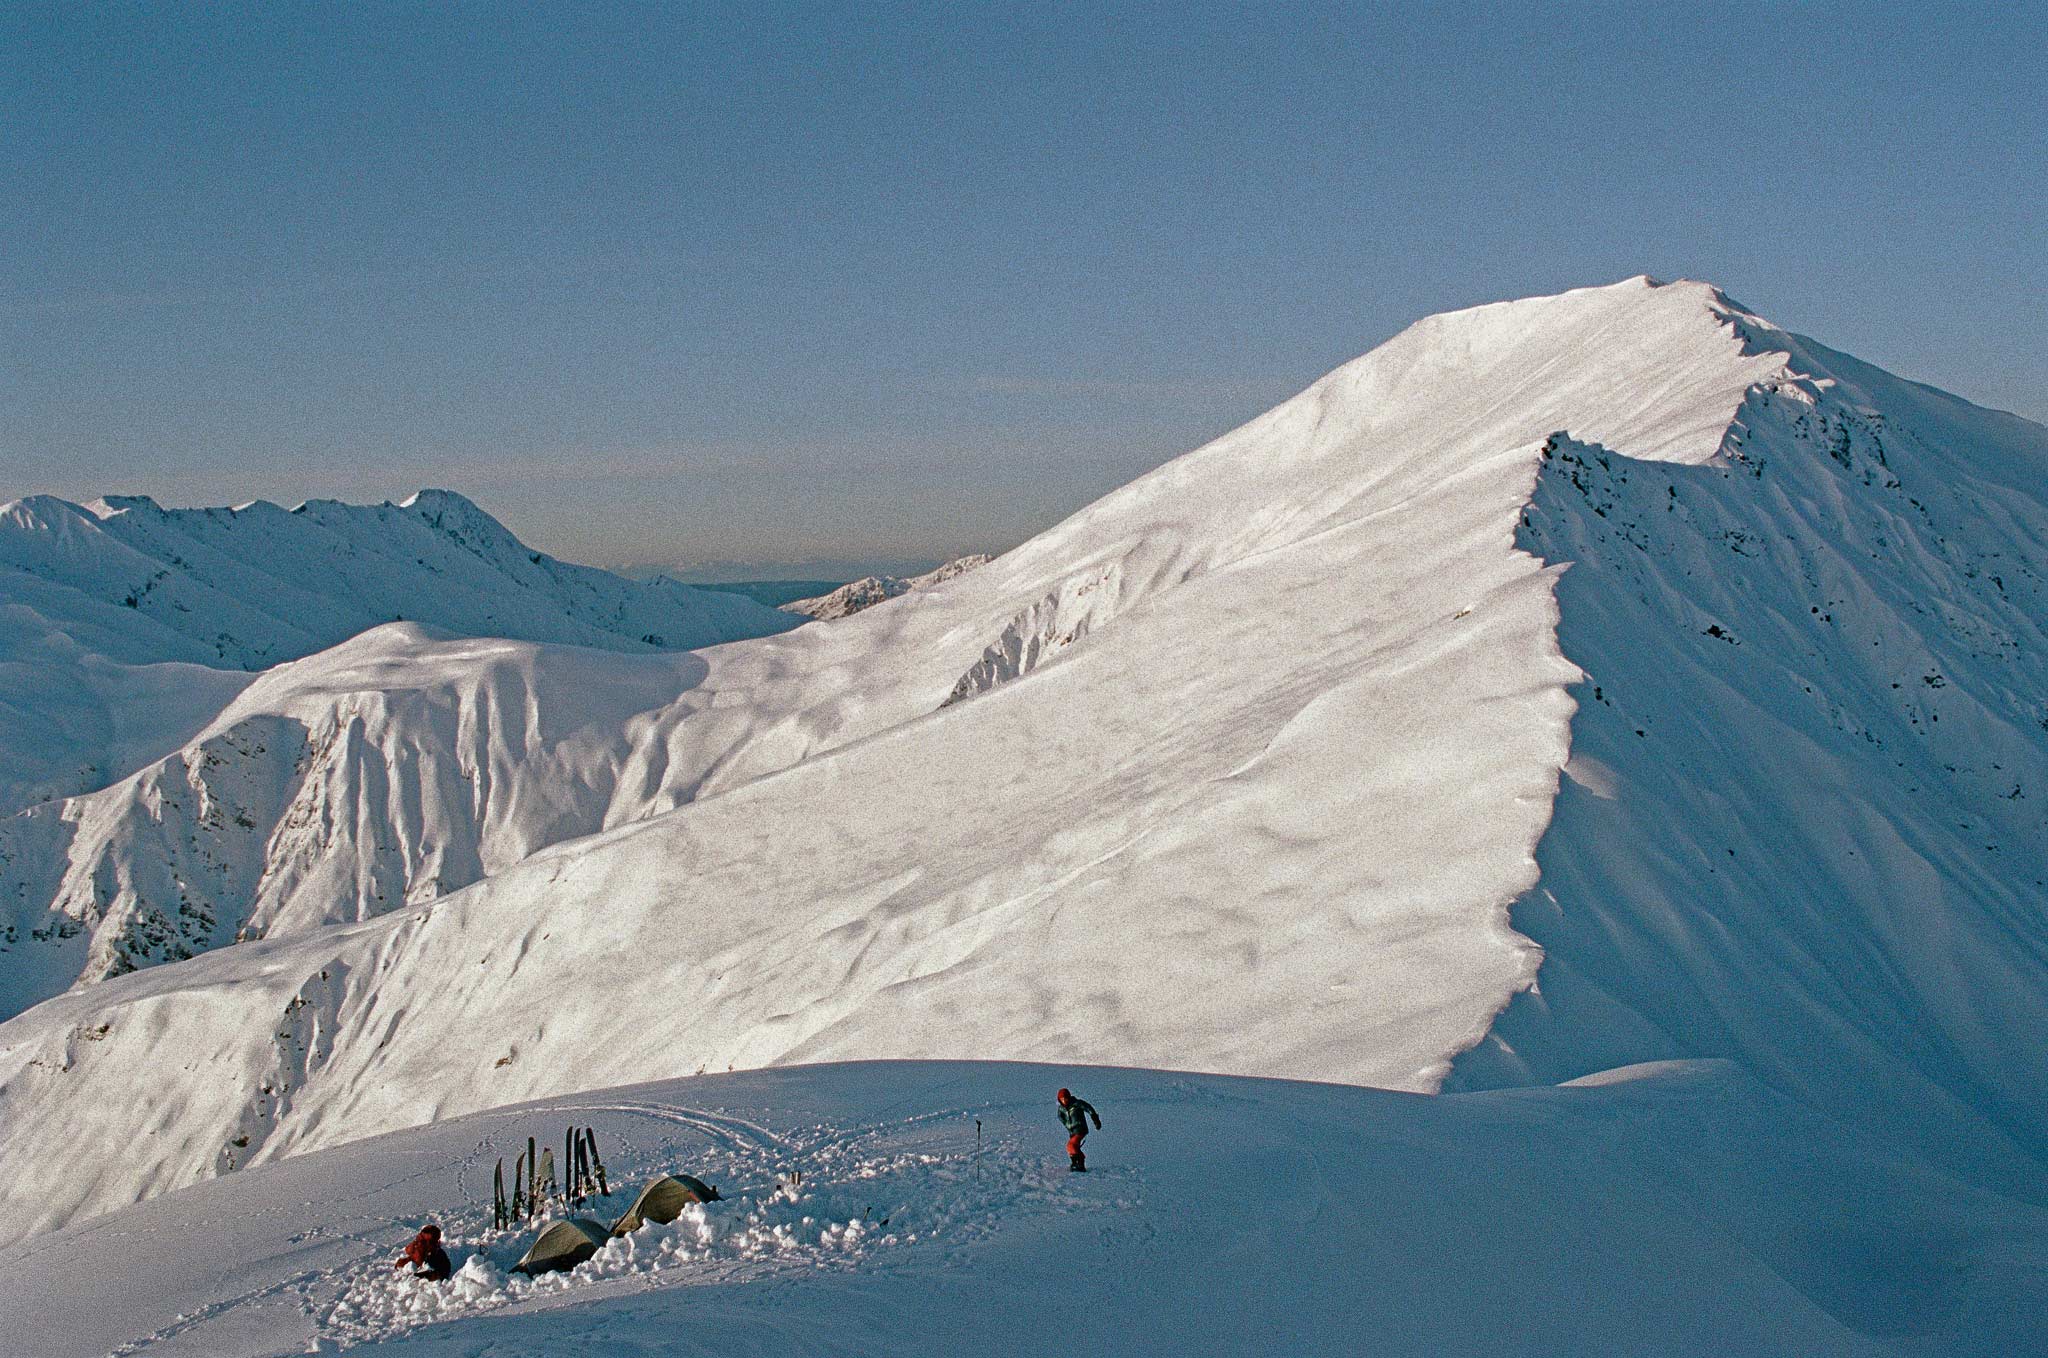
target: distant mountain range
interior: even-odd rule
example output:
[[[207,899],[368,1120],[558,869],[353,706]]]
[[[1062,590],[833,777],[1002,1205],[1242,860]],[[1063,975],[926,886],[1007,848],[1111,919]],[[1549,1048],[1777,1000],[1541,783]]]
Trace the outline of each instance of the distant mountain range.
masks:
[[[834,579],[825,580],[778,579],[774,580],[721,582],[696,586],[704,589],[738,594],[770,607],[781,607],[795,601],[827,594],[846,582]]]
[[[943,564],[940,558],[908,557],[876,557],[868,558],[763,558],[700,560],[675,563],[626,563],[613,568],[617,574],[640,581],[663,577],[682,583],[704,585],[786,581],[827,582],[835,585],[870,575],[909,576],[924,573]]]
[[[867,576],[825,593],[785,602],[780,607],[819,621],[846,617],[896,597],[930,588],[988,563],[991,558],[983,553],[957,559],[928,572],[907,578],[891,576]]]
[[[380,624],[404,620],[456,633],[640,652],[683,650],[787,630],[800,620],[732,594],[695,589],[662,579],[634,581],[534,552],[474,503],[452,492],[428,489],[399,504],[364,506],[312,500],[290,510],[259,501],[229,509],[165,510],[147,497],[109,497],[84,506],[41,495],[0,506],[0,811],[103,786],[170,752],[205,725],[259,670],[336,645]]]

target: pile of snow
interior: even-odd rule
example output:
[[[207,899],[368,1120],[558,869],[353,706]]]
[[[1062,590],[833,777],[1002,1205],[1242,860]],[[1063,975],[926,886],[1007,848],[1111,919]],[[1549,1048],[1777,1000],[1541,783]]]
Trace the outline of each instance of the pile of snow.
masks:
[[[955,559],[931,571],[910,577],[868,575],[853,581],[821,596],[796,600],[780,606],[786,611],[798,613],[816,620],[830,620],[846,617],[893,598],[931,588],[988,563],[992,558],[984,553]]]
[[[989,1156],[987,1179],[972,1179],[957,1157],[912,1150],[823,1155],[824,1169],[792,1170],[736,1200],[692,1205],[672,1224],[651,1223],[613,1240],[573,1270],[528,1277],[515,1269],[538,1234],[564,1213],[607,1224],[630,1204],[640,1178],[660,1170],[651,1166],[607,1195],[572,1204],[554,1202],[547,1213],[508,1228],[478,1227],[473,1234],[445,1241],[457,1270],[445,1284],[419,1279],[410,1269],[369,1268],[345,1281],[338,1297],[317,1315],[318,1333],[350,1344],[383,1339],[427,1324],[512,1308],[537,1299],[586,1300],[594,1285],[624,1279],[658,1284],[663,1272],[701,1278],[841,1269],[867,1263],[878,1253],[938,1237],[972,1238],[992,1231],[999,1208],[1013,1206],[1020,1196],[1011,1182],[1025,1167],[1017,1150]],[[766,1172],[758,1160],[738,1172]],[[875,1208],[883,1191],[894,1208]]]
[[[863,1063],[700,1077],[476,1115],[244,1172],[0,1251],[0,1325],[18,1351],[59,1358],[116,1352],[236,1358],[373,1345],[406,1353],[543,1358],[563,1351],[950,1355],[1039,1351],[1049,1335],[1086,1335],[1089,1351],[1109,1354],[1468,1353],[2010,1354],[2033,1351],[2048,1284],[2048,1211],[1955,1184],[1713,1062],[1614,1072],[1575,1087],[1431,1098],[1335,1086],[1145,1072],[964,1063]],[[570,1124],[595,1126],[615,1193],[580,1210],[605,1218],[643,1177],[680,1168],[717,1181],[726,1198],[614,1242],[574,1272],[527,1279],[508,1272],[540,1225],[500,1233],[489,1226],[491,1168]],[[1050,1094],[1069,1084],[1102,1110],[1086,1175],[1069,1175]],[[400,1246],[429,1218],[445,1227],[456,1278],[427,1284],[388,1267]]]
[[[458,633],[640,652],[687,649],[787,630],[796,620],[738,597],[658,580],[637,582],[534,552],[475,504],[452,492],[427,490],[397,505],[359,506],[312,500],[291,511],[260,501],[230,509],[165,510],[147,497],[111,497],[82,506],[46,495],[0,504],[0,804],[0,812],[102,786],[182,746],[249,680],[245,674],[333,646],[379,624],[408,619]]]
[[[364,920],[241,944],[57,997],[0,1026],[0,1205],[21,1230],[68,1221],[221,1173],[473,1111],[694,1071],[873,1056],[1076,1060],[1339,1080],[1417,1091],[1553,1081],[1643,1060],[1726,1057],[1757,1116],[1805,1118],[1813,1142],[1875,1135],[1971,1205],[1923,1230],[1954,1241],[2033,1200],[2048,1151],[2048,1080],[2016,1039],[2048,1012],[2043,639],[2048,431],[1902,382],[1773,328],[1705,285],[1629,283],[1430,318],[1258,419],[945,586],[837,622],[701,653],[702,676],[665,708],[606,707],[631,739],[556,747],[564,765],[611,768],[599,833],[553,843],[457,892]],[[1829,1242],[1810,1199],[1781,1226],[1833,1274],[1891,1246]],[[2012,1286],[2012,1255],[1992,1252],[1981,1285]],[[1748,1078],[1798,1096],[1788,1113]]]

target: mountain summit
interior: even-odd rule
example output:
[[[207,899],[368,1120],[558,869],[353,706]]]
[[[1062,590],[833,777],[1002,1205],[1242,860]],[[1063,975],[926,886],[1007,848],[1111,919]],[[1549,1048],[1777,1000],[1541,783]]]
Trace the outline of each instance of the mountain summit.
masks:
[[[1002,1057],[1280,1075],[1425,1091],[1564,1080],[1636,1061],[1713,1056],[1962,1180],[2033,1198],[2048,1145],[2048,1087],[2014,1042],[2048,1006],[2048,843],[2047,430],[1896,378],[1776,328],[1706,285],[1641,280],[1430,317],[1245,426],[1152,472],[978,570],[837,623],[710,650],[657,722],[635,717],[625,782],[659,796],[426,904],[99,982],[0,1024],[0,1201],[21,1228],[58,1222],[236,1168],[474,1110],[695,1071],[860,1057]],[[83,1157],[108,1168],[91,1179],[52,1172]]]

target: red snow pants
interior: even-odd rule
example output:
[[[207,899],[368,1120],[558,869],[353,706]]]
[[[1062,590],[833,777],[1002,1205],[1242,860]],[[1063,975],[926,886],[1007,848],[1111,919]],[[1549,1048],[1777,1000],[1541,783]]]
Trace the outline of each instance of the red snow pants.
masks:
[[[1070,1136],[1067,1144],[1067,1148],[1070,1158],[1079,1155],[1082,1149],[1082,1143],[1086,1133],[1080,1131]]]

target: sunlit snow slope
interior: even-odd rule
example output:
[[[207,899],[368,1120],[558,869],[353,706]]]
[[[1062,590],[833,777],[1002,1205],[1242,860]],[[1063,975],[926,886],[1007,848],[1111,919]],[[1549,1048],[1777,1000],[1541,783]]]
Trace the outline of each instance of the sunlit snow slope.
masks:
[[[101,787],[175,750],[208,723],[256,670],[334,645],[380,623],[409,619],[463,633],[634,651],[681,649],[786,630],[794,620],[744,599],[661,581],[637,582],[535,553],[472,502],[448,491],[423,491],[399,505],[359,506],[313,500],[291,511],[260,501],[230,509],[164,510],[147,497],[114,497],[83,506],[41,495],[0,506],[0,812]]]
[[[832,620],[848,616],[904,594],[929,588],[987,563],[990,558],[983,553],[954,559],[928,572],[907,578],[891,576],[866,576],[819,596],[799,599],[780,605],[784,610],[819,620]]]
[[[694,654],[634,654],[491,639],[465,639],[401,622],[263,673],[186,747],[106,789],[0,819],[0,923],[0,997],[12,997],[8,1015],[66,988],[244,939],[276,936],[380,914],[464,887],[555,842],[596,832],[611,821],[669,808],[658,767],[661,734],[686,711],[676,701],[704,672]]]
[[[1970,1177],[2017,1185],[2044,1145],[2037,1065],[2015,1054],[2006,1024],[2048,1006],[2038,879],[2039,654],[2042,434],[1783,336],[1703,285],[1630,283],[1431,318],[1236,432],[1141,479],[984,568],[841,621],[716,650],[619,765],[602,835],[559,843],[435,903],[102,982],[0,1025],[0,1203],[24,1230],[235,1168],[465,1111],[674,1073],[847,1056],[1036,1057],[1336,1079],[1408,1089],[1540,1079],[1666,1054],[1721,1056],[1857,1117],[1892,1119],[1887,1089],[1940,1094],[1938,1112],[1897,1114],[1913,1145]],[[1908,700],[1870,686],[1924,657],[1943,667]],[[93,1179],[47,1172],[84,1158],[109,1168]],[[1882,842],[1908,854],[1854,867]]]

